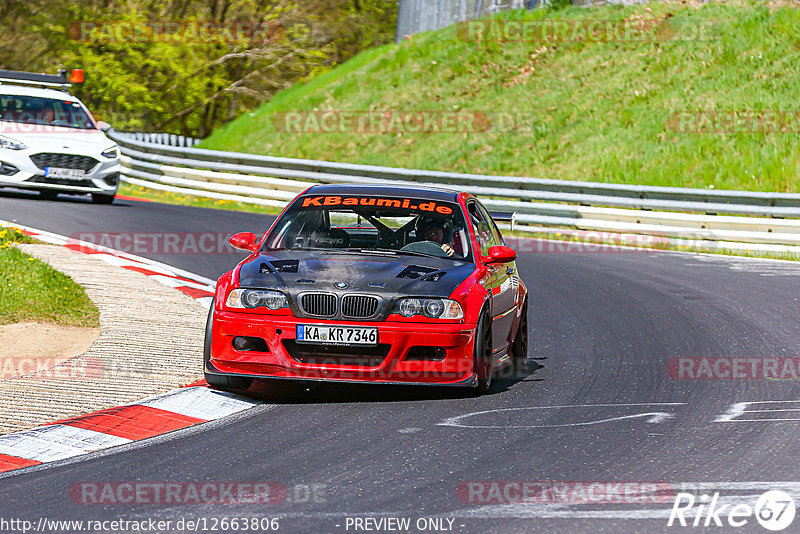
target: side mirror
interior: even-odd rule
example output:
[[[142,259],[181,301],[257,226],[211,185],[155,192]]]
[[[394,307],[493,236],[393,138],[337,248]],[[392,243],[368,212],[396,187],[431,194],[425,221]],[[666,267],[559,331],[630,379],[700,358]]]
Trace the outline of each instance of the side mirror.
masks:
[[[229,239],[229,244],[236,249],[254,252],[257,250],[258,240],[256,234],[249,232],[241,232],[231,236]]]
[[[516,252],[510,247],[502,245],[496,245],[489,248],[488,252],[488,256],[484,259],[484,263],[492,264],[499,263],[507,263],[515,261],[517,256]]]
[[[105,132],[109,131],[112,127],[110,124],[104,121],[97,121],[97,126],[101,131]]]

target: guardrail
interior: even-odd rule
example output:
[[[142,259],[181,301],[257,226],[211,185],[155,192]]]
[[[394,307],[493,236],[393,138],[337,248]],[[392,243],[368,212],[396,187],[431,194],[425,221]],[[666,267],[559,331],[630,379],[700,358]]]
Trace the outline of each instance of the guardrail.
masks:
[[[524,177],[494,176],[397,168],[267,156],[196,148],[197,139],[182,138],[186,146],[174,146],[177,141],[160,134],[130,134],[111,131],[110,136],[119,144],[123,157],[123,179],[133,184],[170,191],[282,207],[299,192],[316,183],[351,183],[424,184],[477,194],[491,210],[516,212],[517,230],[538,230],[542,227],[563,227],[591,230],[648,234],[705,240],[800,245],[800,206],[800,194],[677,188],[558,180]]]

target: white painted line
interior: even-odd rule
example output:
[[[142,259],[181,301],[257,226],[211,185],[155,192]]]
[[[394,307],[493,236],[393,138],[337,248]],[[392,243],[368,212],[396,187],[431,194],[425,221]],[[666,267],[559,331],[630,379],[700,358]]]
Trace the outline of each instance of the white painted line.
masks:
[[[150,278],[163,284],[173,288],[182,287],[187,287],[205,290],[209,291],[213,291],[213,287],[206,284],[194,283],[167,276],[159,275],[152,275]]]
[[[792,421],[800,421],[800,419],[780,418],[746,419],[739,419],[741,415],[749,413],[780,413],[790,411],[798,411],[800,408],[796,409],[791,408],[787,409],[780,408],[751,410],[746,410],[750,405],[781,404],[798,403],[798,400],[774,400],[772,401],[750,401],[731,404],[728,408],[727,412],[714,418],[714,422],[772,422],[777,421],[781,422]]]
[[[580,422],[544,425],[474,425],[463,422],[464,419],[486,414],[526,410],[535,410],[539,411],[555,409],[574,408],[619,407],[666,406],[681,406],[687,403],[638,403],[626,404],[602,404],[568,405],[522,407],[506,408],[474,412],[448,418],[437,424],[437,426],[445,426],[476,429],[536,428],[550,428],[584,426],[618,421],[630,419],[647,417],[646,423],[661,423],[673,417],[673,413],[657,411],[646,412]]]
[[[205,420],[213,420],[246,410],[263,403],[237,396],[233,394],[198,386],[173,390],[160,396],[153,397],[132,403],[136,405],[143,405],[181,414],[187,416]]]
[[[92,256],[115,266],[122,267],[126,267],[131,266],[141,268],[146,268],[155,272],[167,275],[171,275],[173,274],[171,270],[160,267],[147,264],[137,261],[121,257],[108,253],[97,253],[92,255]]]
[[[67,458],[106,448],[131,442],[131,440],[94,431],[60,424],[56,424],[27,430],[4,436],[0,436],[0,453],[42,462],[48,462]]]

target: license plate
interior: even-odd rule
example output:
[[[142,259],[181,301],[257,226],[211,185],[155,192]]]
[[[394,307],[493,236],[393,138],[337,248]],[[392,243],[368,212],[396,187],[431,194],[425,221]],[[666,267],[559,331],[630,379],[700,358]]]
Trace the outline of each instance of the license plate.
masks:
[[[55,178],[62,178],[81,179],[85,178],[85,171],[81,169],[69,169],[65,168],[45,167],[45,176]]]
[[[358,345],[364,345],[375,346],[378,342],[378,329],[375,327],[355,327],[300,324],[296,326],[296,343],[315,344]]]

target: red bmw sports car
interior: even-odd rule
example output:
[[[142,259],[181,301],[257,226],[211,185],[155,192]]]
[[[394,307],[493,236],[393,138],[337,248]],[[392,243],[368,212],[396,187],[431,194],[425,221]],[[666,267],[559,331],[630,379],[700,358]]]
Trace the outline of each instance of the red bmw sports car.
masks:
[[[206,329],[204,357],[205,377],[210,385],[224,389],[247,389],[254,378],[474,387],[480,394],[489,390],[493,375],[502,368],[524,366],[527,352],[527,291],[516,270],[516,252],[507,246],[490,214],[473,195],[420,186],[319,185],[310,188],[294,199],[259,240],[253,233],[238,233],[229,240],[234,247],[252,252],[247,258],[219,278]]]

